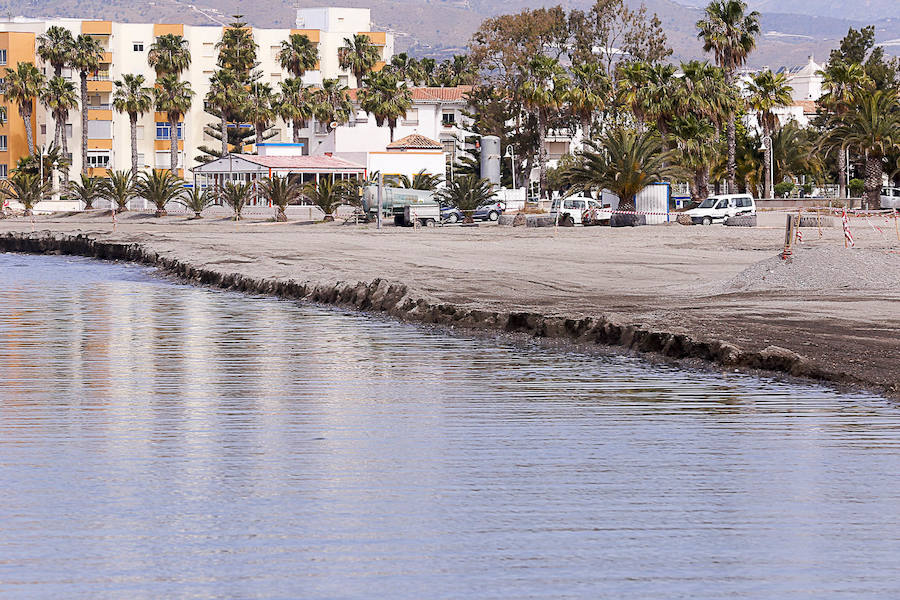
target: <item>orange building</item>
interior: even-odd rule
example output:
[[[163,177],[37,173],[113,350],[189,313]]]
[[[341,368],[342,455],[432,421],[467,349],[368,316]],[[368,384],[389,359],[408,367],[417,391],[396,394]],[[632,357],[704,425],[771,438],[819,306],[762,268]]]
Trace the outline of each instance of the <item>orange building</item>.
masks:
[[[24,124],[20,115],[17,103],[9,102],[6,97],[4,84],[4,92],[0,97],[0,179],[5,179],[10,171],[15,167],[17,160],[29,154]],[[22,62],[36,63],[35,47],[36,37],[33,32],[0,32],[0,77],[5,82],[7,69],[14,70],[17,63]],[[37,110],[32,110],[32,126],[36,140],[38,134],[36,124]]]

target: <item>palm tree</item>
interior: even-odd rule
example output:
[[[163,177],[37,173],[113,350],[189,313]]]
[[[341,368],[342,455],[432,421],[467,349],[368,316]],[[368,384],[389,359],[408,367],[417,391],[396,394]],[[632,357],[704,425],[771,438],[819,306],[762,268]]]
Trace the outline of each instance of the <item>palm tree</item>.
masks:
[[[115,205],[118,212],[124,212],[128,210],[128,202],[136,197],[133,173],[129,170],[125,171],[112,171],[103,183],[102,187],[101,196]]]
[[[474,174],[458,176],[447,182],[447,186],[438,192],[438,196],[441,201],[457,208],[466,216],[466,222],[473,222],[472,214],[478,208],[488,203],[493,197],[495,192],[489,180],[480,178]]]
[[[215,194],[210,189],[202,190],[196,187],[184,191],[180,197],[174,200],[181,204],[194,213],[194,219],[201,219],[203,211],[214,204],[216,200]]]
[[[206,97],[206,103],[220,118],[220,133],[221,149],[220,156],[224,156],[229,153],[228,124],[237,120],[239,115],[246,105],[248,93],[243,84],[230,69],[219,69],[210,79],[210,89]]]
[[[294,143],[300,143],[301,130],[306,126],[307,120],[315,115],[316,104],[312,87],[304,85],[300,77],[286,78],[280,85],[280,104],[277,110],[283,119],[291,123]]]
[[[570,82],[558,61],[539,53],[528,65],[529,71],[528,78],[523,85],[522,94],[525,107],[533,113],[537,123],[539,172],[540,176],[540,189],[539,194],[542,198],[547,188],[547,167],[548,157],[546,145],[546,139],[549,128],[550,119],[560,111],[567,98]]]
[[[257,63],[257,52],[258,46],[254,40],[251,28],[247,27],[247,23],[240,20],[244,15],[233,15],[234,21],[224,31],[221,40],[215,45],[218,52],[218,66],[222,69],[230,70],[240,81],[245,82],[249,80],[250,72]]]
[[[773,111],[777,108],[789,105],[792,101],[791,94],[792,88],[788,85],[786,77],[783,73],[774,74],[771,70],[767,69],[752,77],[748,85],[748,106],[757,113],[757,120],[763,131],[764,136],[769,140],[765,148],[764,160],[765,186],[764,193],[766,198],[772,198],[773,191],[770,187],[770,176],[768,172],[772,154],[771,142],[773,133],[778,126],[778,119]]]
[[[224,203],[233,209],[234,213],[234,220],[237,221],[241,219],[241,213],[243,208],[249,199],[251,189],[249,183],[236,183],[228,180],[225,184],[220,197]]]
[[[747,5],[743,0],[715,0],[706,7],[706,16],[697,23],[698,37],[704,41],[704,52],[712,52],[717,64],[724,69],[726,85],[732,87],[736,70],[746,63],[747,58],[756,46],[756,38],[760,32],[758,12],[746,13]],[[728,167],[729,190],[736,190],[736,136],[735,111],[727,113]]]
[[[151,202],[156,208],[155,217],[162,217],[167,215],[166,207],[168,203],[179,200],[184,193],[184,180],[174,174],[169,170],[153,170],[145,172],[137,177],[134,188],[136,194]]]
[[[346,86],[341,85],[338,79],[324,79],[322,87],[314,91],[315,105],[315,116],[318,121],[327,125],[328,129],[332,128],[331,123],[342,124],[348,122],[353,111],[353,105],[349,98]]]
[[[148,54],[148,65],[155,70],[158,80],[167,75],[179,75],[189,67],[191,62],[191,55],[187,41],[182,36],[174,34],[166,34],[156,38],[150,47]]]
[[[250,88],[249,94],[243,115],[246,120],[253,124],[255,132],[255,143],[258,153],[258,145],[265,141],[265,132],[271,125],[278,115],[279,100],[268,83],[254,82]]]
[[[128,114],[130,122],[132,172],[138,173],[137,125],[139,117],[150,110],[153,105],[153,89],[144,86],[145,80],[144,76],[140,74],[124,74],[121,81],[115,81],[115,92],[113,98],[113,105],[116,111]]]
[[[80,81],[81,127],[81,149],[82,173],[88,173],[87,151],[88,143],[88,104],[87,100],[88,92],[87,86],[88,74],[98,72],[103,55],[103,48],[97,39],[93,36],[81,34],[76,38],[72,49],[71,64],[79,73]]]
[[[70,30],[59,26],[54,25],[49,27],[46,32],[37,38],[38,45],[37,50],[37,55],[54,69],[54,76],[59,77],[62,75],[62,69],[70,63],[75,41]]]
[[[889,91],[877,90],[860,98],[853,106],[840,125],[835,128],[835,135],[844,139],[846,144],[856,147],[865,155],[865,187],[868,209],[877,209],[880,204],[880,191],[882,184],[885,158],[895,151],[900,150],[900,108],[897,91]]]
[[[566,98],[570,111],[580,122],[583,144],[583,149],[587,147],[587,141],[591,138],[594,119],[597,113],[606,109],[607,101],[611,93],[611,80],[596,62],[586,62],[572,65],[572,71],[573,81],[568,90]]]
[[[344,38],[344,45],[338,49],[339,66],[351,72],[356,80],[358,87],[363,87],[365,75],[372,71],[379,58],[378,50],[371,42],[369,37],[364,34],[355,34],[350,38]]]
[[[0,197],[18,201],[24,208],[24,216],[32,216],[35,205],[40,202],[49,191],[50,183],[46,181],[42,182],[38,174],[20,170],[16,170],[3,184],[0,188]]]
[[[608,131],[602,139],[590,144],[591,149],[581,154],[579,163],[567,172],[565,179],[572,187],[586,191],[608,189],[620,198],[618,210],[635,211],[635,197],[647,186],[679,174],[681,170],[673,165],[678,153],[674,151],[666,151],[657,133],[618,126]]]
[[[412,179],[405,175],[400,175],[400,187],[408,189],[425,190],[435,190],[442,180],[440,175],[428,173],[423,169],[414,174]]]
[[[649,75],[650,64],[643,61],[626,61],[617,66],[618,76],[617,103],[627,107],[634,116],[639,128],[643,129],[646,118],[644,111],[645,104],[640,94],[649,81]]]
[[[830,62],[827,68],[818,74],[823,76],[823,88],[826,92],[818,101],[820,105],[833,115],[832,125],[840,122],[846,114],[860,93],[873,87],[874,83],[866,73],[862,65],[855,63],[849,63],[838,59]],[[843,141],[830,136],[830,131],[826,130],[821,141],[825,146],[829,146],[838,151],[839,187],[839,195],[842,199],[847,197],[847,174],[848,168]]]
[[[319,60],[317,45],[311,42],[311,40],[304,34],[295,33],[290,35],[288,40],[282,41],[281,48],[278,54],[278,59],[281,66],[295,78],[301,78],[309,70],[314,69]]]
[[[324,221],[330,221],[334,220],[333,213],[337,206],[347,201],[350,192],[348,182],[339,180],[335,181],[328,177],[320,177],[318,182],[309,182],[303,187],[302,194],[313,204],[321,209],[325,214]]]
[[[261,192],[264,198],[277,208],[276,221],[281,222],[287,222],[286,208],[300,197],[302,190],[298,184],[286,176],[273,175],[273,176],[262,181]]]
[[[688,114],[683,117],[675,119],[672,124],[672,137],[675,141],[678,154],[677,164],[685,170],[689,177],[689,184],[692,201],[699,201],[709,196],[709,183],[710,167],[719,155],[718,133],[713,123],[708,119],[692,114]]]
[[[369,86],[359,91],[359,99],[361,108],[374,116],[377,126],[381,127],[387,124],[390,134],[390,141],[394,142],[394,132],[399,118],[405,115],[412,105],[412,93],[405,81],[401,81],[395,74],[374,74],[368,78]]]
[[[15,70],[6,68],[6,84],[4,92],[8,102],[16,104],[25,126],[27,145],[29,153],[33,153],[37,150],[34,141],[34,134],[31,120],[34,112],[34,102],[40,96],[45,83],[45,76],[31,63],[18,61]]]
[[[54,145],[61,146],[63,154],[68,154],[66,130],[66,124],[70,111],[78,106],[78,99],[74,84],[61,76],[55,76],[50,79],[41,96],[42,103],[51,114],[55,124],[54,139]]]
[[[816,150],[816,134],[813,129],[800,127],[795,120],[791,120],[773,133],[774,173],[774,181],[782,181],[786,177],[798,180],[803,176],[808,176],[814,179],[821,179],[824,172],[824,164]]]
[[[99,177],[94,177],[83,174],[80,174],[80,181],[69,182],[67,191],[84,204],[84,209],[89,210],[93,209],[93,203],[95,199],[102,196],[102,191],[104,184],[104,179]]]
[[[189,110],[191,106],[194,93],[189,82],[179,80],[177,74],[173,73],[160,77],[154,90],[154,101],[157,111],[166,113],[170,130],[170,170],[174,173],[178,167],[178,123]]]

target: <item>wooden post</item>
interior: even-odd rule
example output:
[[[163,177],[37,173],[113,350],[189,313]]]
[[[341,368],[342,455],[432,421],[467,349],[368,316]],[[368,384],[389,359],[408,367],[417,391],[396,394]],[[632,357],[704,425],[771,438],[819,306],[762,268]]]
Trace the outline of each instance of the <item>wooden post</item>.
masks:
[[[797,216],[788,213],[786,220],[784,249],[781,258],[784,260],[788,260],[792,255],[792,245],[795,233],[796,226],[798,225]]]

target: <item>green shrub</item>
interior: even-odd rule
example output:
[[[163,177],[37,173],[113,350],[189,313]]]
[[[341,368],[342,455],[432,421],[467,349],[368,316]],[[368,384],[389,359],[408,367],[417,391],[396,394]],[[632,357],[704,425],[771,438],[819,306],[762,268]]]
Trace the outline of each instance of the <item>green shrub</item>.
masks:
[[[863,180],[854,178],[856,179],[850,179],[849,184],[850,196],[856,198],[862,197],[865,190],[865,184]]]
[[[780,182],[774,186],[774,192],[776,197],[783,197],[791,193],[795,186],[793,182]]]

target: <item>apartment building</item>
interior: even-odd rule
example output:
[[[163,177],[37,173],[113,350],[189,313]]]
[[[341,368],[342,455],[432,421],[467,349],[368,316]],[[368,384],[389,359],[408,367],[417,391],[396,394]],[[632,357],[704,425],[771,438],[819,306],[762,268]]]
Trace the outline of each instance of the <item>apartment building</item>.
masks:
[[[150,86],[156,75],[147,63],[147,55],[154,40],[161,35],[176,34],[186,38],[192,57],[191,65],[181,78],[190,82],[195,94],[192,107],[178,126],[180,154],[177,167],[182,172],[197,165],[198,147],[204,145],[216,147],[219,142],[203,131],[215,119],[205,112],[203,100],[209,89],[209,79],[216,70],[216,45],[223,33],[223,26],[193,26],[181,24],[123,23],[97,20],[62,19],[40,20],[19,17],[0,23],[0,74],[5,73],[4,66],[12,68],[20,61],[35,63],[49,76],[52,70],[36,56],[36,38],[54,25],[69,29],[74,36],[81,34],[94,36],[105,50],[101,67],[88,81],[88,165],[91,175],[105,176],[110,169],[128,169],[131,164],[129,116],[116,113],[112,106],[114,81],[129,73],[142,73]],[[380,51],[379,69],[393,55],[393,39],[390,34],[372,31],[369,9],[315,8],[298,10],[297,21],[303,26],[292,29],[252,29],[262,80],[276,88],[287,75],[276,58],[282,42],[293,33],[304,33],[318,46],[320,61],[318,68],[305,74],[304,81],[309,84],[321,83],[324,78],[338,78],[349,87],[357,86],[354,76],[338,66],[338,51],[345,39],[356,33],[365,33]],[[165,114],[150,112],[140,119],[138,127],[139,165],[143,168],[170,168],[169,142],[170,130]],[[16,108],[0,96],[0,176],[5,176],[14,166],[18,158],[27,154],[24,126]],[[81,129],[80,111],[73,111],[66,126],[69,150],[72,154],[72,174],[82,169],[80,153]],[[42,106],[34,110],[36,140],[39,145],[51,143],[56,126]],[[279,121],[275,126],[272,142],[291,139],[290,127]],[[78,74],[65,69],[62,75],[78,82]]]

